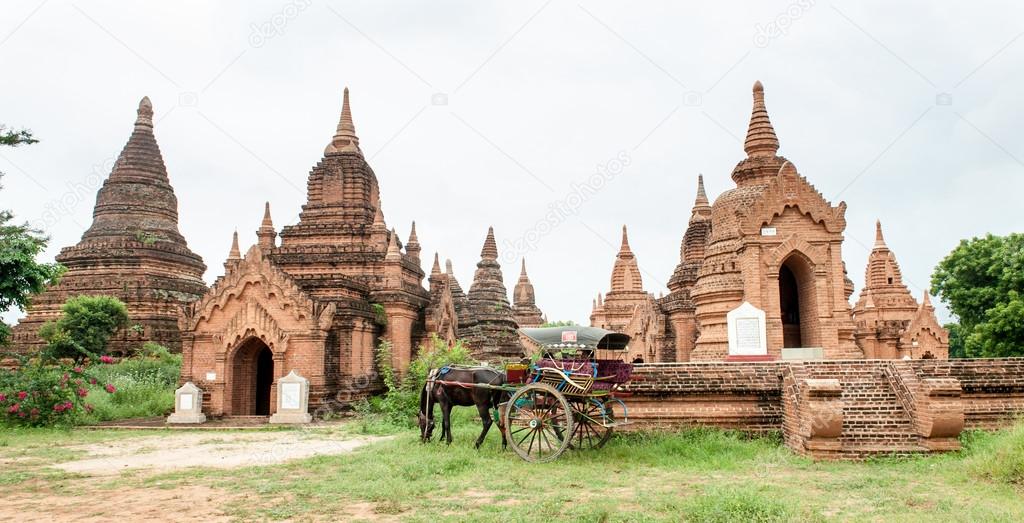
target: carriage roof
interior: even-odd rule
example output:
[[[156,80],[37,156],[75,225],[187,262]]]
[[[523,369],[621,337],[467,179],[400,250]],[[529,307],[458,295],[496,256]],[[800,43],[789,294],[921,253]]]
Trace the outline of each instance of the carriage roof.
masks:
[[[535,328],[523,328],[518,331],[543,348],[573,348],[583,350],[623,350],[627,348],[630,339],[628,335],[594,327],[576,326],[565,326],[561,327]]]

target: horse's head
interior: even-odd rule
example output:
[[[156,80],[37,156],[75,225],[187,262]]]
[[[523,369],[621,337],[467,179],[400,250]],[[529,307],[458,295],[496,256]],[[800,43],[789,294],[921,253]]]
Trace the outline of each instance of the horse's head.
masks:
[[[432,437],[432,433],[435,425],[433,419],[428,417],[425,413],[421,412],[418,415],[418,421],[421,434],[421,441],[425,443],[430,441]]]

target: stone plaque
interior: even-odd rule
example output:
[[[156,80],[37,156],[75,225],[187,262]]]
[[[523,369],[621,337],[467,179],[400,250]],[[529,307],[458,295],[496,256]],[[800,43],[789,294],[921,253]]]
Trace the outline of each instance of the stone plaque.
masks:
[[[270,418],[269,422],[273,424],[299,424],[312,422],[312,416],[308,413],[309,381],[292,370],[285,376],[277,380],[277,406],[276,411]]]
[[[764,311],[747,302],[745,302],[727,314],[729,356],[767,356],[766,325],[766,316]]]
[[[182,410],[188,410],[190,411],[194,409],[194,403],[193,405],[194,398],[193,394],[189,393],[183,393],[179,395],[179,408]]]
[[[761,344],[761,325],[757,318],[738,318],[736,321],[736,339],[737,351],[743,353],[760,350]]]
[[[197,424],[205,422],[206,418],[202,411],[203,392],[191,382],[187,382],[181,387],[175,391],[175,412],[168,416],[167,423],[172,424]]]
[[[299,408],[300,404],[301,384],[297,383],[282,383],[280,392],[281,394],[281,408],[290,410]]]

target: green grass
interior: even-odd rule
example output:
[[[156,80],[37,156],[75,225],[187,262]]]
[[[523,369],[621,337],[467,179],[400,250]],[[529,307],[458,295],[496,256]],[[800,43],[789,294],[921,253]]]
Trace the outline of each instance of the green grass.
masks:
[[[1024,521],[1024,486],[1021,482],[1021,457],[1024,453],[1024,423],[997,433],[965,432],[962,452],[905,459],[879,459],[861,463],[814,462],[794,455],[775,437],[751,438],[738,433],[710,429],[621,434],[599,451],[569,452],[553,464],[529,464],[500,449],[498,433],[493,431],[479,452],[471,447],[480,427],[465,409],[454,418],[454,445],[420,444],[415,429],[397,429],[373,419],[358,420],[327,432],[337,438],[394,432],[393,438],[343,455],[321,456],[279,465],[239,470],[192,469],[157,475],[138,472],[94,486],[89,495],[110,495],[127,489],[170,489],[203,484],[222,494],[218,506],[239,520],[336,519],[391,517],[406,521],[434,521],[444,517],[465,521],[697,521],[706,522],[845,521]],[[85,431],[39,431],[0,432],[0,459],[17,455],[38,457],[40,463],[15,461],[0,476],[3,490],[77,483],[46,470],[43,449],[155,432]]]

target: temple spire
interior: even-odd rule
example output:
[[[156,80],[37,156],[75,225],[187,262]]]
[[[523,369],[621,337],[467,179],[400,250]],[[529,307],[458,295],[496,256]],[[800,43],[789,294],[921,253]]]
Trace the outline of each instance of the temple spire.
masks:
[[[435,254],[433,264],[431,271],[431,277],[440,276],[441,272],[439,260],[439,255],[436,251]]]
[[[343,104],[342,111],[336,131],[331,143],[325,152],[361,152],[359,148],[359,140],[356,134],[350,108],[349,97],[349,89],[346,87],[343,94]]]
[[[520,279],[524,281],[524,279],[528,281],[527,270],[526,272],[525,256],[521,261],[521,270]]]
[[[622,241],[619,253],[617,254],[612,273],[611,282],[611,290],[614,292],[642,292],[642,280],[635,255],[631,251],[628,241],[627,227],[623,224],[622,233]]]
[[[753,87],[753,109],[744,145],[744,151],[751,157],[768,157],[775,156],[779,147],[779,142],[769,118],[764,99],[764,88],[760,81],[756,81]]]
[[[487,236],[481,252],[481,258],[487,260],[497,260],[498,254],[494,233],[493,226],[489,227]]]
[[[704,183],[702,173],[698,177],[697,193],[691,215],[691,222],[699,217],[710,217],[711,211],[712,209],[705,191]]]
[[[699,173],[698,177],[698,181],[697,194],[695,200],[695,207],[709,206],[709,201],[706,194],[704,184],[703,175]]]
[[[228,260],[237,260],[241,259],[237,229],[233,234],[232,245],[228,256]]]
[[[261,249],[269,250],[276,246],[276,234],[271,217],[269,202],[265,202],[265,210],[261,225],[257,231],[258,244]]]
[[[385,258],[385,261],[397,261],[401,259],[401,255],[400,248],[398,244],[398,238],[397,233],[393,228],[391,231],[389,243]]]
[[[885,242],[880,221],[881,220],[876,220],[876,235],[875,242],[873,248],[886,248],[887,246]]]
[[[416,224],[413,220],[411,227],[411,231],[405,247],[406,249],[406,253],[417,260],[419,260],[421,250],[416,231]]]
[[[135,123],[136,126],[146,126],[152,128],[153,124],[152,115],[153,117],[153,109],[152,104],[148,96],[145,96],[140,100],[137,112],[137,119]]]

